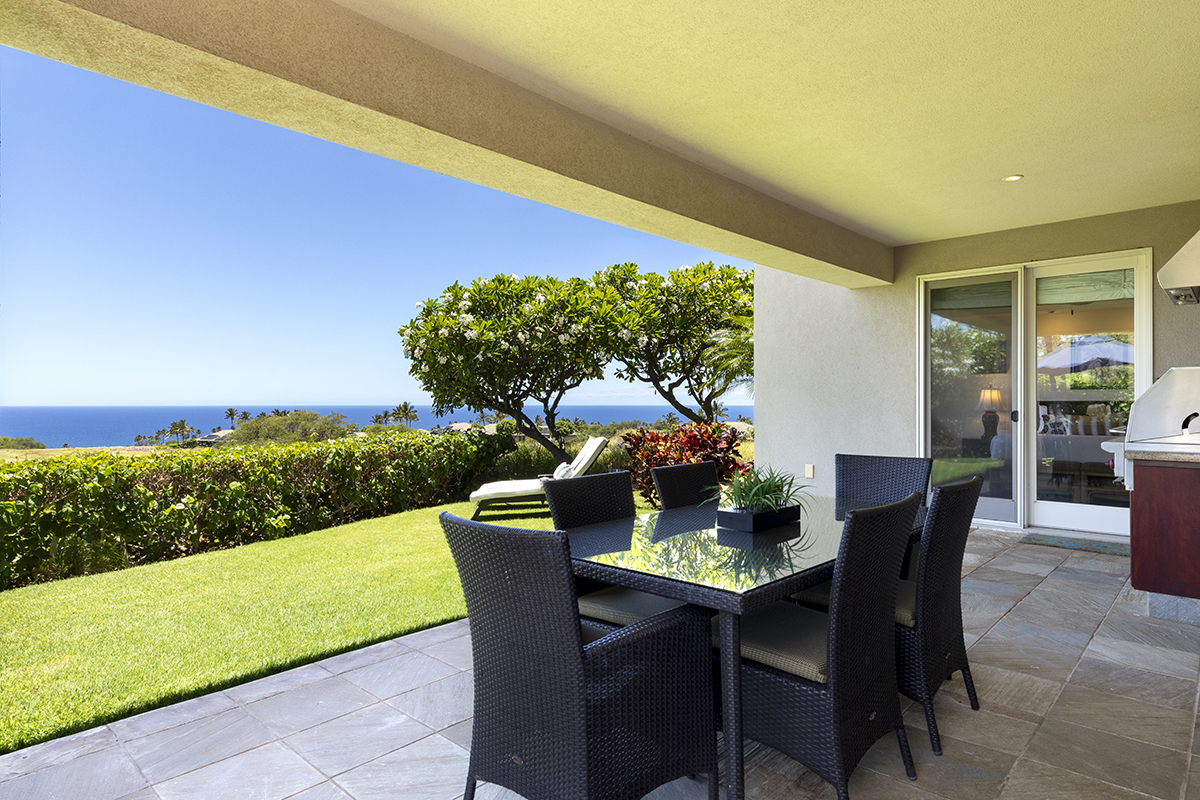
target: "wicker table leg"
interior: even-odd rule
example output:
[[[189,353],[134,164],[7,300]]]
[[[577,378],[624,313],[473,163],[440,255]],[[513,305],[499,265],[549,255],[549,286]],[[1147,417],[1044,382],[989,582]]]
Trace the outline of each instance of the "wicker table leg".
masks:
[[[742,725],[740,633],[740,617],[736,614],[722,610],[719,614],[721,689],[726,766],[725,776],[727,800],[744,800],[744,763]]]

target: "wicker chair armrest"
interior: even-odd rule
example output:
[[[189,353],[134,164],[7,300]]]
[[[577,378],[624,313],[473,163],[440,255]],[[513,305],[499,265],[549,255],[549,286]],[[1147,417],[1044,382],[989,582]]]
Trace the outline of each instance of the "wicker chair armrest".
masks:
[[[709,626],[709,614],[697,606],[680,606],[623,627],[583,647],[583,670],[587,673],[589,682],[605,680],[617,674],[634,675],[638,670],[629,668],[642,664],[650,664],[649,674],[692,669],[698,655],[706,664],[712,651],[712,630]]]
[[[584,647],[584,668],[587,691],[588,718],[593,722],[604,720],[601,729],[625,732],[619,737],[606,736],[589,742],[590,758],[606,765],[619,764],[628,775],[657,776],[634,794],[638,796],[675,777],[709,771],[716,762],[716,721],[711,665],[711,631],[708,612],[686,604],[625,627]]]
[[[637,652],[657,659],[657,651],[665,648],[657,637],[671,635],[667,632],[677,627],[684,631],[691,625],[711,637],[710,624],[711,614],[695,606],[686,604],[652,616],[633,624],[621,627],[599,640],[585,646],[585,661],[611,657],[624,658],[621,651],[628,651],[631,655]]]
[[[814,585],[830,581],[832,580],[835,567],[835,563],[831,561],[827,564],[823,565],[817,569],[812,585]]]

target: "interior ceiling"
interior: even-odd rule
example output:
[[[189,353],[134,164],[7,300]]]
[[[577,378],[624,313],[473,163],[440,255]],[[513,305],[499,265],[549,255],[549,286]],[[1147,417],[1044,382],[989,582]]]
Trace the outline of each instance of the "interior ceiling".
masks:
[[[835,0],[749,0],[739,3],[680,0],[556,0],[337,0],[341,5],[616,128],[886,244],[923,242],[1200,199],[1200,3],[1195,0],[1016,0],[986,4],[925,0],[859,4]],[[1026,179],[1006,184],[1001,177],[1022,173]]]

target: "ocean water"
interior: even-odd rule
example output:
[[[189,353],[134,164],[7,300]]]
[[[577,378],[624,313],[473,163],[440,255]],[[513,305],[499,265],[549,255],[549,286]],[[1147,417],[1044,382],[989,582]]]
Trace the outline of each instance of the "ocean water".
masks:
[[[90,447],[131,445],[136,435],[150,435],[180,419],[206,433],[215,428],[229,427],[224,415],[227,407],[209,406],[0,406],[0,435],[14,437],[31,437],[52,448],[65,446]],[[674,410],[667,404],[649,405],[565,405],[560,407],[559,418],[573,419],[578,417],[589,423],[605,423],[635,420],[651,423]],[[351,422],[361,425],[371,424],[371,417],[386,410],[381,406],[347,405],[343,406],[299,406],[320,414],[341,413]],[[420,417],[413,427],[426,428],[450,422],[470,422],[476,416],[467,410],[437,418],[429,406],[415,406]],[[274,408],[291,410],[297,406],[247,406],[236,409],[255,416],[261,412],[271,413]],[[740,414],[753,420],[753,406],[728,406],[729,419],[736,419]],[[529,407],[530,416],[540,412],[540,407]]]

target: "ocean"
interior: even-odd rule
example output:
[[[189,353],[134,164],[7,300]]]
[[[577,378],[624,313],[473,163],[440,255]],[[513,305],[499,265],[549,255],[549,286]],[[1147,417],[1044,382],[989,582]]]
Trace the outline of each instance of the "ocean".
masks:
[[[136,435],[151,435],[180,419],[206,433],[215,428],[229,427],[224,416],[227,406],[10,406],[0,408],[0,436],[31,437],[49,447],[98,447],[131,445]],[[565,405],[560,407],[559,419],[580,418],[589,423],[605,423],[635,420],[651,423],[673,411],[669,405]],[[370,424],[371,418],[385,410],[382,406],[350,405],[299,406],[320,414],[341,413],[351,422],[361,425]],[[430,406],[415,406],[420,417],[413,427],[426,428],[450,422],[471,422],[475,416],[468,411],[461,411],[439,418],[434,416]],[[275,408],[291,410],[297,406],[247,406],[236,409],[255,416],[261,412],[270,413]],[[753,405],[727,407],[730,420],[742,415],[753,420]],[[529,407],[530,416],[540,412],[540,407]]]

